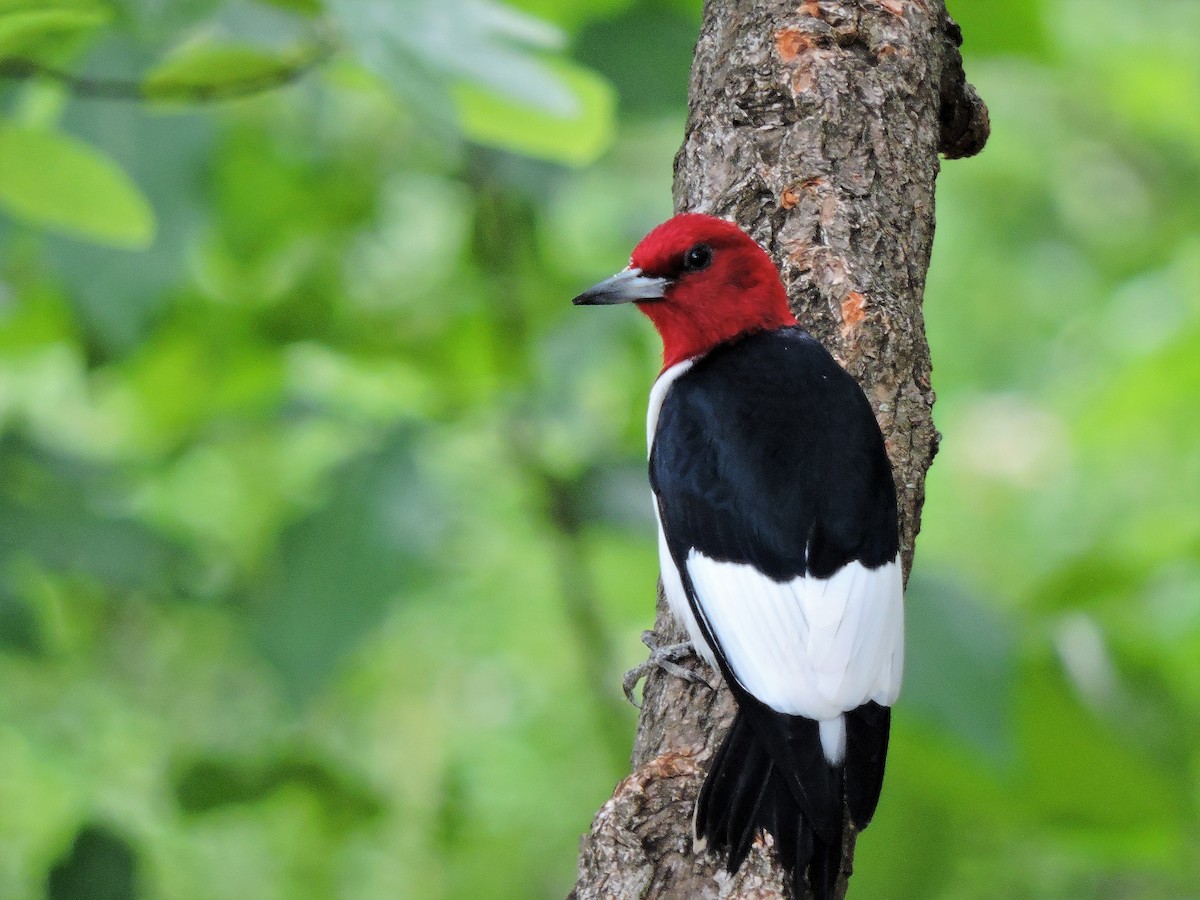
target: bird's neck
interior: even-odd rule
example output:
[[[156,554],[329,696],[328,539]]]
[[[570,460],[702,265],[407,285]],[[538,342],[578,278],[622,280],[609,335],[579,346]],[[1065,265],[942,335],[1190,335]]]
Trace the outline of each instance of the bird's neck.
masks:
[[[796,325],[797,321],[786,305],[786,300],[742,310],[737,316],[714,313],[711,307],[663,302],[642,304],[642,310],[652,321],[659,333],[663,343],[663,371],[683,361],[701,356],[719,345],[751,333]]]

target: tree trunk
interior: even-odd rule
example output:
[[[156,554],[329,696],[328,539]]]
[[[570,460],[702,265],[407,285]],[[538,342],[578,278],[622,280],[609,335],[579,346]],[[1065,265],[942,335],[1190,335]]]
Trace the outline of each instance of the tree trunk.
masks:
[[[910,569],[928,468],[938,445],[931,415],[930,363],[921,307],[934,230],[934,190],[940,154],[952,159],[982,150],[988,131],[987,110],[964,78],[958,47],[962,36],[940,0],[707,0],[691,76],[689,115],[684,143],[675,161],[675,208],[733,218],[767,249],[779,266],[796,316],[861,383],[880,420],[896,477],[905,572]],[[690,829],[693,804],[711,756],[732,719],[735,706],[725,686],[716,691],[658,672],[648,679],[632,757],[633,770],[597,814],[581,846],[580,873],[572,898],[787,897],[791,890],[761,841],[736,875],[729,875],[716,855],[692,853]],[[686,638],[665,607],[660,590],[655,630],[670,643]],[[855,833],[848,827],[838,896],[844,896],[853,856]],[[706,678],[720,679],[693,659]]]

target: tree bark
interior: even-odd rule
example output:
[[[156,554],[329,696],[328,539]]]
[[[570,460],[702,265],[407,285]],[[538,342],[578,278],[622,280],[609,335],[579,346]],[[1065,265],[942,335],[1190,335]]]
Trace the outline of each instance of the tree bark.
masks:
[[[677,211],[700,211],[734,219],[768,250],[779,266],[796,316],[862,384],[883,429],[896,478],[901,518],[901,543],[906,575],[911,565],[927,473],[939,440],[931,418],[930,360],[921,307],[934,230],[934,187],[940,159],[974,155],[988,137],[988,112],[964,77],[959,48],[961,33],[939,0],[706,0],[691,77],[689,113],[684,143],[676,158],[674,196]],[[581,845],[580,874],[572,898],[776,898],[792,894],[769,850],[760,840],[738,873],[730,875],[713,853],[693,855],[690,831],[692,806],[711,757],[734,715],[731,694],[656,672],[647,681],[632,758],[633,770],[597,814]],[[686,639],[664,604],[660,588],[655,631],[668,642]],[[838,896],[844,896],[851,869],[855,836],[848,826]],[[720,678],[694,659],[690,664],[712,681]]]

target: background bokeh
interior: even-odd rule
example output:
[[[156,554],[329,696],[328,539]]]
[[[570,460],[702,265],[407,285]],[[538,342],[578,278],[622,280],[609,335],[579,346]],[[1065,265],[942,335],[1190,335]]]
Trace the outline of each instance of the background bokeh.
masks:
[[[560,898],[572,883],[579,835],[626,769],[635,713],[620,695],[619,674],[644,656],[638,633],[651,624],[657,561],[645,484],[643,398],[658,368],[656,336],[632,309],[576,312],[567,299],[623,265],[634,241],[670,212],[671,158],[682,137],[687,72],[700,14],[695,0],[273,0],[0,0],[0,102],[0,897],[11,900]],[[967,72],[992,110],[993,135],[982,157],[944,165],[926,307],[943,444],[932,471],[910,595],[910,663],[879,817],[859,842],[854,898],[1200,898],[1200,4],[1189,0],[950,0],[964,31]],[[253,79],[287,85],[228,103],[216,99]],[[66,83],[47,66],[93,79]]]

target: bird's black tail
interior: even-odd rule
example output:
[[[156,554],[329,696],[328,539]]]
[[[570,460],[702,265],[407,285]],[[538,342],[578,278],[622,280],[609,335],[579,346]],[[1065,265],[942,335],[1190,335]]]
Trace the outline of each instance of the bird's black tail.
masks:
[[[847,714],[847,755],[844,766],[830,766],[823,753],[817,721],[780,714],[744,696],[731,729],[718,750],[697,802],[694,825],[697,847],[728,853],[728,871],[735,872],[745,859],[759,830],[773,836],[777,859],[791,875],[795,897],[804,898],[805,875],[815,900],[833,898],[842,862],[843,802],[849,810],[854,827],[860,830],[869,822],[879,795],[887,743],[890,709],[871,704]]]
[[[860,831],[866,828],[873,816],[881,793],[889,739],[891,708],[873,702],[869,702],[845,714],[846,732],[845,785],[846,801],[851,820],[856,830]]]

